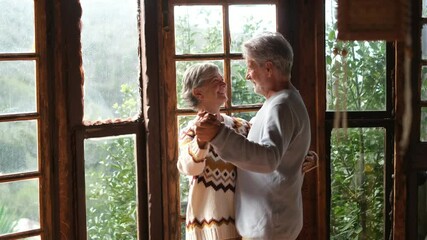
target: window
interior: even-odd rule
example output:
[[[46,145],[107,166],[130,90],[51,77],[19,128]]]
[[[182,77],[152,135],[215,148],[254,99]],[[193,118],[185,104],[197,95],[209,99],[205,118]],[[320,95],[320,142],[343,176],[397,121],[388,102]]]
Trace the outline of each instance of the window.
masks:
[[[178,132],[196,114],[184,104],[180,96],[182,75],[187,66],[196,62],[211,61],[220,67],[228,86],[227,92],[229,99],[220,111],[248,119],[259,109],[262,99],[249,89],[244,78],[245,69],[240,50],[240,43],[258,31],[278,29],[288,37],[294,48],[295,56],[293,75],[307,105],[312,123],[312,139],[321,157],[318,170],[305,176],[303,193],[304,198],[304,227],[301,238],[338,239],[367,236],[377,239],[387,239],[391,234],[400,239],[423,239],[426,234],[426,211],[427,71],[426,46],[427,0],[412,1],[412,30],[411,87],[412,125],[408,155],[403,159],[399,151],[400,127],[405,94],[401,77],[404,66],[402,55],[406,48],[401,42],[338,42],[335,38],[334,0],[318,1],[238,0],[167,0],[159,1],[69,0],[65,1],[29,0],[0,0],[0,135],[0,239],[86,239],[90,238],[179,239],[183,233],[187,182],[176,170]],[[131,232],[125,236],[113,235],[127,231]]]
[[[147,215],[141,214],[147,203],[147,188],[145,184],[147,161],[141,149],[145,147],[142,140],[141,109],[140,82],[140,62],[138,54],[139,41],[140,37],[138,28],[139,8],[137,2],[132,0],[120,1],[81,1],[82,13],[81,21],[82,71],[84,95],[82,105],[78,105],[79,112],[83,112],[83,116],[76,120],[76,147],[77,173],[79,224],[79,239],[141,239],[147,237]]]
[[[393,113],[392,88],[393,80],[391,74],[392,60],[387,53],[392,52],[388,43],[380,41],[340,41],[336,39],[337,34],[335,13],[337,1],[333,0],[327,0],[325,7],[326,98],[326,146],[328,154],[327,164],[331,168],[327,171],[329,212],[328,235],[329,239],[387,239],[390,234],[391,224],[390,214],[391,204],[389,200],[392,184],[393,140],[394,136],[393,125]]]
[[[165,86],[168,90],[166,119],[168,128],[167,154],[169,172],[176,176],[176,180],[169,179],[170,188],[175,190],[169,190],[169,200],[172,202],[180,199],[175,206],[169,203],[169,214],[178,214],[181,218],[171,222],[171,238],[176,238],[180,228],[181,238],[185,237],[185,216],[189,185],[187,176],[179,175],[176,169],[178,136],[183,127],[187,126],[188,121],[194,118],[196,112],[185,105],[181,96],[183,72],[191,65],[201,62],[212,62],[219,67],[227,84],[227,90],[228,100],[221,109],[223,113],[241,117],[249,120],[259,108],[264,99],[260,96],[255,94],[245,79],[246,67],[241,54],[241,44],[255,34],[264,31],[277,31],[276,18],[277,7],[275,2],[264,1],[258,4],[247,4],[241,1],[237,4],[226,1],[220,4],[216,1],[209,3],[187,5],[176,1],[170,1],[169,10],[172,14],[169,20],[173,28],[166,35],[173,36],[168,43],[175,48],[165,49],[166,65],[171,67],[167,71]]]
[[[0,147],[0,236],[12,238],[41,239],[49,238],[51,233],[47,230],[51,223],[51,197],[50,172],[51,160],[49,139],[43,136],[49,135],[49,130],[45,125],[49,117],[48,100],[46,61],[46,50],[44,30],[44,10],[35,11],[42,5],[44,1],[25,0],[21,1],[0,0],[1,11],[0,26],[2,33],[0,40],[0,82],[2,86],[0,92]]]
[[[410,158],[411,176],[410,180],[408,204],[415,207],[411,208],[408,215],[409,221],[408,228],[409,238],[418,239],[424,239],[427,235],[427,210],[426,206],[427,200],[427,186],[426,182],[427,176],[427,162],[425,157],[427,152],[427,0],[420,0],[415,3],[416,11],[413,18],[416,23],[416,29],[413,34],[414,56],[414,65],[412,73],[414,79],[412,87],[414,89],[412,103],[414,113],[413,118],[413,125],[414,131],[411,142]]]

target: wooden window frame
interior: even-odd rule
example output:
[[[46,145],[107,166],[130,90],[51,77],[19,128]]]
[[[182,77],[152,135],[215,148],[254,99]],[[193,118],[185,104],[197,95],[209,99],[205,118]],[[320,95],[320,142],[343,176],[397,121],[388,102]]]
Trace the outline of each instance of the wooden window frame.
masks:
[[[48,63],[47,27],[47,19],[45,18],[47,11],[45,7],[46,0],[34,1],[34,29],[35,49],[34,53],[0,53],[0,61],[34,60],[36,65],[35,75],[36,95],[36,111],[32,113],[7,114],[0,117],[0,122],[22,121],[29,120],[36,120],[38,132],[37,141],[38,146],[37,159],[38,170],[24,173],[17,173],[0,176],[0,183],[5,183],[22,180],[35,179],[39,178],[39,185],[38,189],[39,195],[39,208],[40,228],[17,233],[7,234],[4,238],[20,238],[40,235],[41,239],[48,239],[52,237],[53,215],[53,198],[53,178],[51,169],[53,165],[52,150],[52,142],[49,137],[53,131],[47,124],[51,119],[51,108],[52,104],[50,97],[52,93],[49,87],[50,75],[48,68]]]
[[[52,101],[55,102],[52,123],[54,127],[53,133],[54,151],[58,163],[54,168],[56,184],[55,207],[58,211],[55,217],[57,221],[53,230],[55,239],[86,239],[87,235],[86,222],[84,171],[84,139],[93,138],[134,134],[136,141],[135,145],[137,169],[137,199],[138,239],[147,239],[154,236],[159,239],[163,239],[162,194],[162,188],[158,186],[161,181],[160,132],[159,120],[160,116],[158,74],[158,47],[156,21],[158,14],[158,8],[157,1],[146,1],[138,0],[138,7],[139,19],[138,28],[140,33],[138,51],[140,63],[139,77],[141,101],[141,114],[132,120],[124,120],[104,121],[90,124],[83,122],[83,91],[84,75],[82,66],[81,43],[81,23],[82,9],[79,0],[64,1],[60,0],[53,0],[47,6],[51,18],[50,26],[54,26],[49,40],[52,44],[50,49],[51,59],[52,73],[55,80],[51,87],[54,92]],[[150,35],[150,42],[145,38]]]
[[[270,1],[260,0],[250,0],[243,2],[239,0],[223,0],[219,1],[207,0],[162,0],[161,10],[162,14],[162,47],[161,57],[162,61],[160,70],[162,82],[160,82],[162,91],[161,103],[164,108],[162,112],[161,123],[163,127],[161,131],[162,141],[164,148],[162,152],[163,164],[163,192],[164,200],[163,204],[164,216],[165,239],[180,239],[180,231],[179,175],[176,165],[178,151],[177,140],[178,129],[176,119],[177,115],[183,115],[195,113],[189,110],[176,109],[175,76],[175,60],[204,60],[225,59],[224,66],[224,78],[228,86],[227,94],[231,94],[229,79],[230,73],[228,66],[229,61],[235,59],[241,59],[240,54],[223,54],[207,55],[175,56],[173,21],[173,4],[181,5],[204,4],[223,5],[232,4],[267,4],[271,3],[277,5],[277,30],[287,37],[294,49],[295,56],[293,74],[294,84],[299,88],[311,116],[312,134],[311,149],[318,151],[317,143],[318,135],[316,127],[316,100],[313,96],[313,89],[317,89],[316,74],[315,59],[311,53],[309,61],[298,55],[304,50],[315,52],[316,31],[304,32],[306,28],[299,33],[299,29],[307,27],[312,30],[311,25],[319,14],[315,14],[315,9],[323,8],[321,3],[316,2],[314,8],[312,3],[307,5],[297,0],[288,1],[274,0]],[[306,175],[302,191],[304,196],[304,228],[299,239],[308,239],[322,231],[316,215],[320,207],[325,206],[318,203],[317,173],[314,171]],[[261,106],[239,107],[231,106],[229,99],[222,111],[228,114],[233,112],[254,111]],[[305,67],[311,69],[304,78],[299,78]],[[228,34],[228,29],[224,29],[224,35]],[[226,13],[223,22],[228,21]],[[312,14],[310,18],[305,18],[308,14]],[[229,49],[226,43],[225,50]],[[304,38],[301,34],[307,34]]]
[[[412,40],[411,45],[413,50],[413,54],[411,66],[411,78],[410,87],[412,90],[411,107],[412,105],[412,118],[411,133],[408,145],[407,153],[404,160],[407,161],[407,199],[403,199],[407,202],[407,228],[406,235],[407,239],[418,239],[418,180],[417,178],[419,171],[427,171],[427,163],[426,159],[427,153],[427,142],[420,142],[421,107],[427,107],[427,102],[421,100],[421,84],[422,86],[421,66],[427,66],[427,60],[422,60],[422,48],[421,44],[422,28],[423,26],[427,26],[427,18],[422,16],[422,0],[417,0],[412,2]]]
[[[81,210],[81,174],[78,170],[82,161],[81,144],[84,138],[130,133],[137,134],[138,162],[145,162],[144,167],[138,169],[138,184],[146,184],[146,193],[138,196],[145,205],[139,209],[138,215],[147,221],[139,225],[140,238],[165,239],[179,239],[178,175],[176,168],[176,146],[169,147],[175,137],[176,125],[168,125],[170,114],[176,111],[165,106],[172,106],[168,93],[174,90],[170,79],[175,79],[175,69],[170,67],[171,47],[173,37],[171,7],[171,0],[153,1],[139,1],[143,15],[140,20],[141,37],[140,42],[141,76],[142,116],[135,121],[94,126],[84,126],[81,122],[83,114],[81,106],[82,93],[81,88],[82,83],[80,47],[80,19],[82,11],[78,0],[36,0],[35,4],[36,44],[37,56],[0,54],[1,59],[16,57],[24,59],[38,58],[38,103],[39,115],[10,115],[0,118],[1,122],[37,118],[39,122],[40,159],[40,185],[44,187],[40,192],[40,232],[25,232],[20,238],[41,234],[42,239],[78,239],[86,229],[82,228],[80,216]],[[318,170],[306,175],[303,188],[304,200],[304,227],[299,239],[310,239],[313,235],[320,239],[328,239],[327,212],[327,174],[326,159],[321,157],[328,155],[324,141],[328,138],[331,117],[325,114],[326,104],[323,98],[325,93],[324,24],[324,1],[319,1],[277,0],[279,31],[285,34],[294,48],[295,56],[293,74],[294,84],[300,89],[309,112],[312,129],[312,149],[317,151],[320,157]],[[407,154],[402,153],[399,143],[403,136],[402,127],[405,107],[403,58],[407,47],[403,42],[393,42],[395,64],[394,74],[396,103],[391,111],[394,121],[379,113],[377,117],[383,119],[377,123],[394,133],[394,153],[387,149],[386,155],[394,154],[393,185],[392,222],[394,240],[411,239],[416,223],[416,211],[413,207],[416,196],[413,173],[420,169],[427,169],[425,158],[427,145],[419,142],[419,111],[414,111],[410,148]],[[411,87],[419,92],[419,60],[414,58],[411,69],[413,79]],[[176,0],[177,4],[197,4],[211,2],[206,0]],[[419,18],[413,22],[413,39],[419,39]],[[420,56],[420,43],[413,42],[414,56]],[[421,0],[411,5],[413,14],[418,11]],[[412,106],[418,106],[419,102],[416,95],[411,100]],[[266,3],[262,0],[248,0],[248,3]],[[0,182],[10,182],[9,177],[0,177]],[[238,0],[229,0],[228,3],[242,3]],[[227,0],[214,1],[221,4]],[[412,16],[417,19],[418,13]]]

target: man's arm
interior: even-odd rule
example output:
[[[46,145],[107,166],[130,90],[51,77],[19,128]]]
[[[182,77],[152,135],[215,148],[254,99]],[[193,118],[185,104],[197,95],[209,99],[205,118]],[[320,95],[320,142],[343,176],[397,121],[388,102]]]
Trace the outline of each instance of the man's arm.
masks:
[[[203,119],[196,124],[196,135],[204,141],[210,141],[216,152],[223,159],[234,164],[239,168],[255,172],[266,173],[276,170],[279,165],[292,137],[293,123],[289,121],[285,124],[278,116],[285,116],[290,114],[288,108],[281,108],[277,107],[270,112],[266,121],[261,124],[263,135],[258,142],[249,141],[244,137],[234,131],[215,122],[212,117],[205,115]]]

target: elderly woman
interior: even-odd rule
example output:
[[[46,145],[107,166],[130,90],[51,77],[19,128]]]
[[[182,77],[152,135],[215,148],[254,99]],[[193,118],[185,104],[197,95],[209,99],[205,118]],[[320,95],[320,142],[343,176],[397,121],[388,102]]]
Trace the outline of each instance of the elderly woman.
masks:
[[[236,167],[220,159],[208,142],[200,141],[194,131],[196,122],[200,119],[196,116],[181,133],[179,140],[180,152],[177,164],[178,170],[191,178],[190,183],[186,216],[186,240],[201,239],[215,240],[234,239],[241,239],[235,227],[234,197],[236,184]],[[208,63],[194,65],[188,68],[184,74],[183,83],[183,97],[187,104],[196,111],[205,111],[210,113],[227,127],[246,137],[251,125],[243,119],[226,115],[220,113],[220,107],[227,101],[226,85],[216,65]],[[317,156],[307,156],[303,171],[310,171],[317,163]]]
[[[209,146],[209,143],[198,141],[194,131],[194,125],[198,118],[197,116],[182,132],[179,139],[180,153],[177,165],[180,172],[191,177],[186,216],[186,240],[201,239],[240,239],[234,224],[234,197],[236,174],[236,169],[234,165],[225,162],[218,158]],[[198,111],[201,110],[216,114],[217,118],[227,126],[239,133],[246,136],[250,127],[249,123],[242,119],[228,116],[224,114],[220,114],[220,107],[227,101],[226,86],[217,66],[213,64],[208,63],[193,65],[186,70],[183,80],[183,97],[189,106]]]

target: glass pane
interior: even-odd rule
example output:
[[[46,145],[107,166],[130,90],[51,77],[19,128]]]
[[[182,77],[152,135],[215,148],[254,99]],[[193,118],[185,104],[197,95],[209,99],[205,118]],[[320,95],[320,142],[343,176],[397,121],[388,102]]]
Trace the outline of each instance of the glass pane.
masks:
[[[89,139],[85,140],[85,175],[86,197],[86,214],[88,239],[137,239],[137,216],[136,179],[135,138],[134,134],[113,138],[105,138]]]
[[[245,121],[250,121],[256,114],[256,112],[238,112],[230,114],[235,117],[237,117],[247,120]]]
[[[384,215],[385,209],[384,202],[384,175],[385,129],[381,128],[354,128],[349,129],[345,132],[341,129],[332,131],[331,142],[331,189],[330,232],[330,239],[384,239]]]
[[[19,232],[37,229],[40,227],[39,201],[39,183],[38,179],[30,179],[32,180],[27,180],[5,183],[0,183],[0,235],[3,234]]]
[[[182,89],[183,85],[182,84],[183,80],[183,76],[187,68],[195,64],[206,62],[212,63],[218,66],[220,70],[222,75],[223,75],[223,65],[224,65],[223,61],[177,61],[176,64],[176,83],[177,103],[177,108],[181,109],[185,108],[189,108],[188,107],[182,96]]]
[[[422,28],[422,33],[421,31],[422,36],[421,37],[422,53],[422,58],[423,60],[427,60],[427,24],[424,24]]]
[[[0,145],[0,176],[15,173],[33,171],[38,171],[38,165],[37,130],[37,120],[31,121],[7,122],[0,123]]]
[[[2,61],[0,64],[0,115],[21,113],[36,112],[36,74],[35,61]]]
[[[421,110],[420,128],[420,141],[425,142],[427,142],[427,107],[422,107]]]
[[[12,53],[35,52],[35,36],[34,13],[34,0],[0,0],[1,11],[0,18],[0,22],[1,36],[5,36],[0,38],[0,53]]]
[[[189,184],[190,185],[189,181],[190,181],[189,177],[182,174],[180,174],[180,214],[184,216],[185,216],[188,202]]]
[[[126,118],[136,116],[140,110],[139,79],[139,69],[138,46],[139,39],[137,23],[138,21],[137,15],[138,11],[137,1],[131,0],[81,0],[83,10],[82,19],[82,51],[85,83],[84,88],[84,120],[100,120],[112,118]]]
[[[427,0],[423,0],[422,3],[422,17],[427,18]]]
[[[421,69],[421,100],[427,101],[427,66],[423,66]]]
[[[265,31],[269,31],[273,32],[276,31],[276,5],[270,4],[259,4],[257,5],[231,5],[229,8],[229,19],[231,43],[231,52],[236,53],[241,53],[241,47],[242,43],[257,34]]]
[[[186,223],[187,222],[183,221],[181,223],[181,238],[179,239],[184,240],[185,240],[186,227]]]
[[[327,110],[332,111],[336,110],[351,111],[384,111],[386,108],[386,43],[382,41],[337,41],[336,14],[336,0],[326,0],[326,18],[325,38],[327,86]]]
[[[417,210],[418,216],[418,235],[417,239],[422,240],[427,239],[427,180],[427,171],[419,171],[417,176],[418,180],[418,212]]]
[[[264,97],[255,93],[254,88],[252,82],[246,80],[246,64],[244,60],[231,60],[231,67],[232,89],[232,105],[243,105],[256,104],[260,104],[264,102]]]
[[[179,185],[180,193],[180,212],[182,216],[185,216],[186,214],[187,205],[188,201],[188,196],[190,183],[189,182],[189,176],[184,175],[180,173],[180,181]],[[185,127],[187,127],[190,121],[195,118],[195,115],[191,115],[189,116],[178,116],[178,133],[181,133]],[[183,230],[185,234],[185,225]]]
[[[175,6],[174,10],[175,32],[175,50],[176,54],[219,53],[223,53],[223,21],[222,6],[205,6]]]

